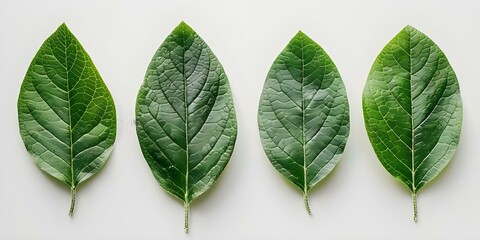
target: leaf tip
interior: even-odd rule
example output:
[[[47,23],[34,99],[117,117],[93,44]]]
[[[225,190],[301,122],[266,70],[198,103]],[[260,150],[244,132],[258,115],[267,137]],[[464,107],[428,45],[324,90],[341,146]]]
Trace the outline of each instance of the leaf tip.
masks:
[[[186,22],[182,20],[177,27],[177,28],[182,29],[191,29],[191,28]]]
[[[409,32],[418,31],[417,29],[412,26],[408,24],[408,25],[405,26],[402,30],[402,31]]]
[[[68,28],[65,22],[62,22],[60,26],[57,28],[62,29],[68,29]]]
[[[307,35],[302,31],[300,30],[296,33],[295,38],[300,37],[304,37]]]
[[[180,34],[178,35],[192,34],[190,33],[194,32],[192,28],[184,21],[181,21],[173,31],[173,33]]]
[[[304,41],[309,42],[313,41],[308,35],[303,32],[304,31],[299,30],[295,36],[294,36],[292,40],[295,39],[299,41],[304,42]]]
[[[56,32],[66,33],[68,34],[72,34],[70,30],[67,26],[65,22],[64,22],[57,28]]]

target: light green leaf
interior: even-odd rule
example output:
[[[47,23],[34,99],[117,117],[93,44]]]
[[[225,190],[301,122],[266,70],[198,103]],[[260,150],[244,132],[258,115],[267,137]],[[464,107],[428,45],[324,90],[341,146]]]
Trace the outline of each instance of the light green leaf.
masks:
[[[363,93],[363,110],[367,132],[376,154],[382,164],[390,174],[405,184],[411,190],[414,207],[414,220],[417,220],[416,197],[420,189],[438,175],[453,157],[459,140],[462,120],[462,106],[458,82],[456,76],[445,55],[435,43],[424,34],[411,26],[407,26],[387,44],[374,62]]]
[[[333,62],[324,50],[316,43],[303,33],[299,31],[275,60],[268,74],[261,97],[258,113],[258,121],[263,147],[270,161],[276,169],[303,192],[305,205],[309,214],[308,197],[309,190],[331,172],[340,159],[347,141],[349,130],[349,108],[345,88],[339,73]]]
[[[75,195],[77,186],[92,176],[102,168],[111,152],[116,137],[116,116],[114,102],[106,86],[87,53],[64,23],[43,44],[33,59],[22,84],[18,101],[18,113],[20,132],[28,152],[40,169],[69,186],[71,190],[72,200],[69,215],[73,214],[75,203]]]
[[[230,159],[233,150],[237,132],[236,117],[227,77],[220,63],[208,46],[188,25],[182,22],[171,33],[156,52],[149,66],[143,83],[138,93],[136,111],[136,118],[137,134],[143,154],[155,177],[161,186],[168,192],[182,201],[185,207],[185,231],[188,232],[188,216],[189,206],[192,201],[211,187],[218,178]]]

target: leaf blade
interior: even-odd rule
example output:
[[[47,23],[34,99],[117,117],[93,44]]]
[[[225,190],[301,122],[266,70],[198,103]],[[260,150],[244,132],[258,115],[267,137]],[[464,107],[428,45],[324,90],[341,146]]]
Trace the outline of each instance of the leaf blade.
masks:
[[[416,195],[423,186],[437,176],[450,161],[457,147],[460,134],[462,118],[462,107],[459,86],[455,73],[441,49],[427,36],[411,26],[407,26],[388,43],[376,59],[370,72],[363,94],[363,110],[368,135],[377,156],[382,164],[391,175],[398,179],[410,189],[416,210]]]
[[[172,32],[158,49],[149,66],[143,83],[137,97],[137,135],[145,158],[159,184],[169,193],[184,202],[186,225],[188,222],[188,204],[210,188],[218,178],[230,159],[236,138],[236,117],[228,80],[221,64],[205,42],[186,24],[182,21]]]
[[[305,208],[310,212],[308,204],[308,191],[331,172],[343,153],[349,133],[349,111],[345,88],[337,69],[327,53],[316,43],[303,33],[298,32],[274,62],[267,76],[260,101],[258,113],[258,121],[263,148],[275,168],[304,193]]]
[[[28,152],[40,169],[69,186],[72,192],[72,204],[69,215],[73,214],[75,193],[77,186],[92,176],[102,168],[111,152],[116,134],[116,115],[113,100],[106,86],[87,53],[65,24],[62,24],[43,44],[33,59],[22,84],[17,104],[20,133]]]

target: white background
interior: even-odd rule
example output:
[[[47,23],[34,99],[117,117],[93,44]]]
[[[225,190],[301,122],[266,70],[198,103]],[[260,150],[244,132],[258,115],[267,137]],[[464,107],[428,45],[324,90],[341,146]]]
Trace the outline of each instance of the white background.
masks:
[[[480,239],[480,165],[478,137],[480,133],[479,121],[480,83],[480,1],[458,0],[446,1],[438,0],[304,1],[218,0],[166,1],[154,0],[116,1],[20,0],[12,1],[0,0],[0,240],[27,239],[115,239],[222,239]],[[216,185],[191,205],[190,232],[187,237],[183,231],[183,205],[169,195],[157,184],[141,154],[133,122],[135,98],[147,67],[155,51],[170,32],[183,19],[206,41],[223,64],[231,84],[238,118],[238,138],[232,159]],[[408,23],[432,38],[445,52],[459,79],[464,105],[464,122],[460,144],[454,159],[441,175],[421,191],[418,198],[419,222],[413,223],[411,198],[407,189],[388,174],[377,160],[366,135],[361,107],[361,93],[372,63],[385,44]],[[40,171],[29,158],[19,135],[16,104],[21,83],[31,60],[43,42],[62,22],[66,23],[87,50],[112,93],[117,107],[118,133],[113,154],[101,172],[78,189],[76,214],[71,218],[67,216],[71,195],[66,187]],[[338,67],[346,85],[351,109],[351,133],[343,159],[329,177],[311,192],[310,200],[313,216],[308,216],[304,208],[301,193],[283,179],[270,164],[261,148],[256,119],[258,101],[266,74],[275,58],[300,28],[327,51]]]

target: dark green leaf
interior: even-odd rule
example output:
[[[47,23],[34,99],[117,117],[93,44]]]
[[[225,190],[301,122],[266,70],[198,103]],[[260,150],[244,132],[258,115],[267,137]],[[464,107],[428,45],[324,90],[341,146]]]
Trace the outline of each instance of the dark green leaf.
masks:
[[[291,182],[297,186],[304,194],[305,205],[309,214],[308,199],[308,193],[311,188],[331,172],[341,157],[349,134],[349,108],[345,88],[339,73],[333,62],[324,50],[316,43],[303,33],[299,32],[275,60],[268,74],[260,101],[258,116],[260,134],[264,150],[275,168]]]
[[[188,214],[189,204],[197,197],[209,189],[217,179],[225,167],[229,160],[233,150],[237,132],[235,111],[228,81],[222,66],[205,42],[186,24],[182,22],[171,33],[156,52],[149,66],[143,83],[137,96],[136,117],[137,134],[143,154],[155,177],[159,183],[165,190],[185,203],[185,231],[188,231]]]
[[[27,72],[22,85],[18,101],[18,115],[21,136],[29,153],[40,169],[69,186],[72,194],[72,202],[69,214],[73,214],[77,186],[100,170],[110,154],[115,140],[116,132],[116,116],[114,102],[106,86],[87,53],[66,26],[62,24],[43,44],[34,58]]]
[[[435,43],[425,35],[411,26],[407,26],[387,44],[374,62],[363,93],[363,110],[367,132],[376,154],[382,164],[390,174],[405,184],[411,191],[414,204],[414,218],[416,222],[416,195],[423,186],[437,176],[449,162],[453,156],[459,140],[462,120],[462,106],[458,82],[456,76],[445,55]]]

